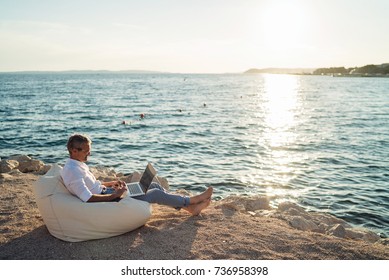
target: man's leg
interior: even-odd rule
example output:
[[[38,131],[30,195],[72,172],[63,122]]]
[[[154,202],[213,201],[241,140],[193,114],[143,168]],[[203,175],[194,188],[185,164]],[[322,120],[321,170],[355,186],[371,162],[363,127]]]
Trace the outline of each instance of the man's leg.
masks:
[[[180,208],[189,206],[190,202],[190,197],[166,193],[163,187],[156,183],[152,183],[149,189],[145,195],[137,196],[132,198],[134,198],[140,200],[146,201],[150,203],[155,203],[163,205],[170,206],[176,208]]]
[[[139,199],[151,203],[155,203],[159,204],[173,207],[179,210],[182,208],[187,211],[193,215],[199,215],[203,209],[209,206],[211,201],[211,197],[213,192],[213,188],[209,187],[206,191],[198,195],[192,197],[177,195],[166,193],[164,189],[158,184],[152,183],[148,191],[145,195],[134,197],[135,199]]]

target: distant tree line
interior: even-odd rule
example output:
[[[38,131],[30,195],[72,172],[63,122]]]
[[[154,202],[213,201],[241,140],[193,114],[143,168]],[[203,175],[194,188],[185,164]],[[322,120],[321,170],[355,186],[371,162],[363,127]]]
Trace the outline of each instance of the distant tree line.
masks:
[[[388,75],[389,73],[389,62],[388,64],[374,65],[368,65],[361,67],[350,68],[340,67],[323,68],[319,68],[314,71],[313,70],[313,74],[317,75],[321,75],[342,74],[340,75],[349,74],[353,74],[374,75]]]
[[[349,74],[351,70],[344,67],[332,67],[330,68],[319,68],[314,71],[313,74],[317,75],[328,74]]]

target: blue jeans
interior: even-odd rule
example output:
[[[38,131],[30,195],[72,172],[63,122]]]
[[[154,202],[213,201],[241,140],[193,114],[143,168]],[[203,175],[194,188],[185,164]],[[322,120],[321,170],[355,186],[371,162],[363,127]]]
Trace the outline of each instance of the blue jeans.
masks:
[[[171,194],[166,192],[164,188],[157,183],[153,182],[150,186],[146,194],[134,197],[132,198],[136,199],[149,202],[150,203],[154,203],[173,207],[177,209],[179,209],[183,207],[187,207],[190,203],[190,200],[188,196],[184,196]]]
[[[141,200],[146,202],[159,204],[174,207],[172,208],[180,209],[183,207],[187,207],[190,203],[190,199],[188,196],[184,196],[171,194],[166,192],[164,188],[157,183],[153,182],[150,186],[146,194],[138,196],[132,197],[135,199]],[[108,187],[101,193],[106,194],[114,193],[114,189]]]

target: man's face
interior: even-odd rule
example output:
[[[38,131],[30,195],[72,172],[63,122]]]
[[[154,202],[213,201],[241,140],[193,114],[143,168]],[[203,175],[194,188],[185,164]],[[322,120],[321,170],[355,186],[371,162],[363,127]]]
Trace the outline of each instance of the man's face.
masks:
[[[77,160],[81,162],[86,162],[88,158],[88,157],[91,153],[91,144],[87,143],[83,143],[80,148],[73,148],[71,158],[75,160]]]

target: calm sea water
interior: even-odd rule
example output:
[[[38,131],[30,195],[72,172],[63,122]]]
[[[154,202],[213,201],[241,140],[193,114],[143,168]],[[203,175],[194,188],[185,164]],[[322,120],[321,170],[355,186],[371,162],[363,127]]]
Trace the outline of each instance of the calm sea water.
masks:
[[[68,74],[20,74],[0,74],[0,156],[4,158],[16,154],[26,154],[50,163],[64,163],[67,157],[66,140],[73,132],[86,133],[93,139],[93,149],[89,164],[108,166],[125,173],[143,169],[148,161],[153,162],[161,175],[168,178],[172,189],[182,188],[196,191],[213,184],[218,199],[233,194],[264,194],[269,196],[274,206],[285,200],[296,202],[309,210],[331,213],[355,225],[370,228],[385,236],[389,236],[389,78],[338,78],[314,76],[272,75],[191,75],[169,74]],[[146,118],[139,119],[142,112]]]

